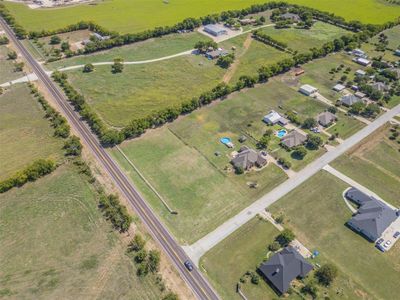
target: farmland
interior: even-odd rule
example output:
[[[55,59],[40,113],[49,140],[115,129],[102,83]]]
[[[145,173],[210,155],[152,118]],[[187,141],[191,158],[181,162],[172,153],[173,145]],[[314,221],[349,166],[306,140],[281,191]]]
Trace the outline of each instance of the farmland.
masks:
[[[270,207],[271,212],[275,214],[282,213],[286,219],[285,225],[293,230],[297,237],[301,241],[310,249],[317,249],[320,253],[320,258],[334,263],[349,279],[351,293],[346,295],[351,299],[362,295],[366,298],[394,299],[399,292],[398,282],[399,278],[398,272],[400,264],[400,245],[398,244],[384,255],[363,237],[355,233],[344,225],[351,217],[352,213],[343,201],[342,193],[348,186],[339,179],[325,172],[321,171]],[[385,269],[385,277],[381,276],[381,272],[376,272],[377,269]],[[368,257],[368,264],[365,263],[365,257]],[[362,286],[357,288],[356,284]]]
[[[3,94],[0,98],[2,104],[0,107],[0,137],[2,144],[0,154],[0,179],[4,179],[23,168],[34,160],[41,158],[48,158],[59,159],[61,155],[62,141],[52,136],[54,131],[50,126],[48,120],[44,119],[44,113],[37,100],[33,98],[27,86],[23,84],[18,85],[14,85]]]
[[[76,169],[71,165],[63,165],[52,174],[18,189],[14,189],[4,194],[0,194],[0,211],[2,243],[0,245],[0,294],[11,298],[26,299],[38,298],[43,299],[58,299],[67,297],[74,298],[104,298],[111,299],[122,298],[147,299],[161,299],[161,291],[154,285],[152,276],[140,279],[136,275],[136,270],[132,260],[125,255],[126,247],[107,221],[102,216],[97,206],[96,194],[83,176],[78,174]]]
[[[92,20],[105,28],[123,33],[141,31],[159,26],[172,25],[188,17],[197,17],[226,10],[244,8],[256,3],[263,3],[268,0],[247,0],[243,1],[237,0],[225,0],[216,2],[208,0],[192,1],[189,6],[185,0],[172,1],[167,4],[157,0],[114,0],[92,5],[87,4],[65,8],[45,9],[32,10],[22,4],[6,2],[6,5],[21,25],[29,30],[57,29],[84,20]],[[400,15],[400,7],[383,1],[375,0],[355,0],[350,2],[345,0],[337,0],[333,1],[327,0],[316,1],[310,0],[290,0],[287,2],[313,7],[320,10],[330,12],[343,17],[347,20],[356,20],[366,23],[380,24],[384,22],[391,21]]]

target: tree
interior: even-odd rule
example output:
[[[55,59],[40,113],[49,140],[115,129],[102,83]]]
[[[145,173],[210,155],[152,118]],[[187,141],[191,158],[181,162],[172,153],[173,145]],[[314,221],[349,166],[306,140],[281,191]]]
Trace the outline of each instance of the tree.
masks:
[[[13,60],[17,59],[17,53],[14,51],[10,51],[9,53],[8,51],[7,57],[8,55],[8,59]]]
[[[51,37],[50,40],[50,44],[55,45],[60,43],[61,41],[60,37],[56,35],[55,35]]]
[[[216,49],[218,48],[218,44],[216,42],[212,41],[198,41],[193,47],[199,51],[199,53],[204,53],[208,51],[208,49]]]
[[[291,162],[284,158],[280,157],[278,160],[278,163],[282,165],[284,168],[289,169],[291,168]]]
[[[333,113],[331,114],[336,114],[337,112],[337,108],[334,106],[329,106],[327,110],[327,111]]]
[[[275,241],[271,243],[268,247],[269,250],[274,252],[279,250],[281,247],[280,243],[276,241]]]
[[[244,173],[244,171],[243,167],[239,166],[235,166],[234,169],[235,169],[235,173],[239,175]]]
[[[60,48],[61,46],[61,51],[64,52],[70,49],[70,45],[69,45],[68,41],[64,41],[63,43],[62,41]]]
[[[251,283],[256,284],[254,285],[258,285],[260,280],[259,276],[254,272],[251,272],[250,277],[251,275]]]
[[[220,56],[218,59],[216,64],[223,68],[229,68],[229,67],[234,61],[234,57],[235,59],[234,53],[232,53],[224,56]]]
[[[71,136],[68,140],[65,141],[63,148],[65,151],[65,155],[70,156],[78,156],[81,154],[82,146],[79,138],[75,136]]]
[[[265,135],[265,133],[261,138],[257,144],[257,147],[261,149],[265,149],[267,148],[271,138],[269,135]]]
[[[314,281],[311,281],[307,283],[302,287],[301,292],[305,294],[309,294],[313,299],[316,299],[317,297],[318,292],[318,288],[315,283]]]
[[[139,277],[143,277],[147,275],[149,271],[148,266],[148,264],[144,262],[140,263],[140,264],[137,269],[137,274]]]
[[[128,252],[133,252],[131,251],[137,252],[143,249],[146,243],[146,242],[140,234],[135,234],[135,235],[132,241],[129,243],[128,248]]]
[[[364,110],[363,113],[366,117],[374,117],[379,114],[380,110],[380,108],[378,104],[374,103],[371,103],[367,105]]]
[[[17,72],[21,72],[23,71],[24,63],[25,62],[19,62],[14,64],[15,70]]]
[[[148,261],[149,269],[152,273],[156,273],[159,269],[160,265],[160,252],[157,250],[152,250],[149,252]]]
[[[114,73],[122,73],[124,67],[123,62],[123,60],[118,58],[116,58],[115,60],[114,58],[114,63],[111,68],[112,72],[112,73],[116,74]]]
[[[302,127],[306,129],[310,129],[317,126],[317,121],[313,118],[308,118],[306,119],[305,119],[302,125]]]
[[[365,104],[362,102],[357,102],[353,104],[350,109],[349,112],[353,114],[357,114],[357,115],[361,113],[365,108]]]
[[[332,264],[326,264],[316,271],[315,275],[321,285],[329,286],[334,280],[337,276],[338,275],[338,271],[336,267]]]
[[[174,293],[171,292],[169,293],[164,297],[163,296],[162,300],[179,300],[178,296]]]
[[[87,65],[86,63],[83,69],[84,74],[85,73],[89,73],[93,71],[94,71],[94,67],[93,64],[89,63]]]
[[[310,134],[309,134],[307,138],[306,144],[307,148],[313,150],[317,150],[323,143],[323,141],[321,137],[316,135]]]
[[[0,39],[0,45],[5,45],[9,43],[9,39],[5,36],[1,36]]]
[[[295,239],[295,234],[289,229],[285,229],[276,237],[276,241],[283,247],[289,246],[288,245],[289,243]]]
[[[300,146],[298,147],[293,151],[292,155],[294,158],[302,160],[307,154],[307,151],[305,147],[304,146]]]
[[[147,251],[145,249],[141,249],[140,252],[139,250],[135,256],[135,262],[137,263],[141,263],[145,261],[148,255]]]

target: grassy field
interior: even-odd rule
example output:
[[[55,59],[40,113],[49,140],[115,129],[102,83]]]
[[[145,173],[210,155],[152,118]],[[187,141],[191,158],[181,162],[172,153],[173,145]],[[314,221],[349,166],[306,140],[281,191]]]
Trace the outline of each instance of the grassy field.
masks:
[[[193,33],[177,34],[172,34],[158,38],[151,39],[144,41],[121,47],[114,48],[110,50],[90,55],[75,57],[47,64],[48,69],[91,63],[110,61],[117,57],[123,58],[126,61],[137,61],[153,59],[171,55],[192,49],[197,41],[208,41],[210,39],[204,35],[197,32],[191,32]]]
[[[180,104],[205,91],[209,90],[220,82],[225,70],[215,65],[215,62],[208,60],[202,56],[187,55],[160,62],[138,65],[131,65],[125,66],[123,73],[111,74],[111,66],[97,66],[95,72],[89,73],[84,73],[80,70],[68,72],[70,80],[74,86],[80,90],[87,98],[89,102],[105,121],[112,126],[122,126],[127,124],[130,120],[147,116],[164,108]]]
[[[281,29],[277,29],[273,27],[267,27],[262,29],[262,33],[263,32],[275,39],[288,45],[288,47],[301,53],[306,51],[314,47],[321,47],[325,43],[341,36],[345,34],[349,34],[349,32],[341,28],[331,25],[327,23],[320,22],[316,22],[310,29],[299,29],[293,28]]]
[[[151,203],[168,224],[171,231],[183,242],[191,243],[215,228],[223,221],[236,213],[254,200],[286,179],[285,175],[276,165],[271,165],[259,172],[254,172],[241,176],[230,174],[218,168],[206,157],[196,149],[196,146],[188,145],[174,135],[168,128],[164,127],[131,142],[122,144],[122,149],[129,158],[146,178],[164,198],[171,208],[177,211],[178,215],[167,214],[165,208],[159,207],[160,199],[150,199]],[[114,154],[121,164],[131,175],[134,171],[118,153],[114,152]],[[250,181],[257,181],[260,186],[256,189],[251,189],[246,185]],[[214,144],[216,148],[221,146],[216,138]],[[224,157],[225,166],[229,163],[229,159]]]
[[[399,146],[397,142],[388,139],[388,125],[377,133],[362,142],[347,153],[343,155],[333,162],[332,166],[336,168],[357,182],[367,187],[385,200],[396,206],[400,206],[400,157]]]
[[[13,69],[15,69],[14,65],[14,61],[10,60],[7,58],[7,54],[11,51],[7,46],[3,45],[1,46],[0,47],[0,66],[1,64],[0,73],[0,84],[6,83],[7,82],[18,78],[23,76],[23,72],[17,72]]]
[[[276,214],[282,212],[286,219],[285,226],[293,229],[298,238],[302,242],[310,249],[317,249],[320,253],[320,258],[334,263],[349,279],[350,290],[346,297],[352,299],[358,298],[369,299],[395,299],[400,291],[399,283],[400,257],[400,244],[398,243],[387,253],[383,254],[364,238],[347,228],[344,224],[350,219],[352,214],[344,202],[342,196],[342,192],[348,186],[339,179],[325,172],[321,171],[299,187],[294,190],[270,207],[271,212]],[[384,271],[384,277],[381,272],[376,270]],[[368,263],[364,262],[367,256]],[[361,287],[356,286],[358,283]],[[335,298],[339,298],[337,294]]]
[[[125,255],[126,247],[98,210],[96,196],[86,179],[77,173],[73,166],[63,165],[52,174],[18,189],[14,189],[4,194],[0,194],[0,216],[1,222],[0,231],[2,239],[0,246],[0,295],[15,299],[83,299],[119,299],[123,298],[138,299],[161,299],[161,293],[154,283],[152,276],[140,280],[136,275],[136,270],[132,261]]]
[[[0,154],[0,180],[7,178],[24,167],[35,159],[44,158],[49,158],[58,159],[62,156],[61,149],[63,144],[62,140],[53,137],[54,130],[51,128],[48,120],[44,119],[44,113],[37,100],[32,97],[28,88],[26,85],[21,84],[13,86],[0,96],[0,120],[0,138],[2,142]]]
[[[365,124],[361,122],[354,118],[346,116],[344,113],[339,111],[340,112],[336,113],[338,119],[334,126],[330,127],[327,131],[331,134],[338,134],[340,139],[345,139],[349,137],[354,134],[365,126]]]
[[[225,10],[244,8],[256,3],[263,3],[268,0],[222,0],[217,2],[208,0],[192,1],[188,4],[187,0],[179,0],[171,1],[167,4],[157,0],[138,0],[134,1],[126,0],[111,0],[95,5],[87,4],[65,8],[45,9],[38,9],[32,10],[22,4],[7,2],[5,3],[21,25],[29,30],[56,29],[83,20],[92,20],[106,28],[124,33],[141,31],[159,26],[171,25],[188,17],[197,17]],[[354,0],[350,2],[346,0],[322,0],[318,1],[310,0],[289,0],[288,2],[312,7],[339,15],[348,20],[358,20],[362,22],[380,24],[387,21],[391,21],[400,15],[400,7],[380,0]]]

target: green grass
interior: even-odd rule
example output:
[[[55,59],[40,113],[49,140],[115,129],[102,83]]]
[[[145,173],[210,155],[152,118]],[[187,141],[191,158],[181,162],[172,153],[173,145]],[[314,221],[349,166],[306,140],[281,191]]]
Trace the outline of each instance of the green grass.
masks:
[[[87,97],[88,101],[106,122],[113,126],[123,126],[133,119],[145,117],[162,109],[188,101],[193,97],[211,89],[219,83],[225,71],[216,65],[202,56],[188,55],[160,62],[138,65],[126,65],[122,73],[116,74],[111,74],[111,66],[97,66],[95,71],[91,73],[84,73],[80,70],[68,72],[69,78],[73,85],[77,88]]]
[[[126,298],[135,299],[162,299],[161,291],[154,285],[153,275],[140,280],[136,275],[136,270],[132,261],[125,255],[126,247],[107,221],[102,217],[97,205],[96,195],[89,184],[72,166],[66,165],[59,167],[54,173],[34,182],[0,195],[0,217],[1,221],[0,232],[2,239],[0,246],[0,260],[2,267],[0,271],[0,291],[8,291],[15,299],[60,299],[65,297],[78,299],[83,298],[116,299]]]
[[[288,194],[270,207],[271,213],[283,212],[286,219],[285,225],[293,230],[300,241],[304,243],[307,248],[319,250],[321,259],[334,263],[340,271],[347,275],[350,289],[347,293],[347,298],[395,299],[400,291],[398,283],[400,262],[400,244],[398,243],[387,253],[383,254],[364,238],[346,227],[345,223],[350,219],[352,214],[344,202],[342,196],[343,190],[348,187],[344,182],[322,170],[299,187]],[[384,277],[378,270],[384,270]],[[367,256],[368,263],[364,262]],[[339,298],[336,294],[335,298]]]
[[[12,50],[7,47],[3,45],[1,46],[0,47],[0,66],[1,64],[0,73],[0,84],[6,83],[6,82],[17,79],[18,78],[23,76],[23,72],[15,72],[14,61],[7,59],[7,54]]]
[[[299,52],[303,52],[307,51],[311,48],[316,47],[321,47],[325,43],[341,36],[345,34],[349,34],[349,32],[341,28],[331,25],[327,23],[320,22],[316,22],[310,29],[299,29],[293,28],[281,29],[277,29],[273,27],[267,27],[260,30],[275,39],[288,45],[288,47]]]
[[[272,154],[276,159],[283,158],[284,158],[292,163],[291,167],[294,171],[298,171],[305,167],[306,166],[311,162],[317,158],[323,155],[326,151],[325,149],[321,147],[320,149],[316,150],[307,150],[307,155],[302,159],[298,159],[293,157],[292,155],[293,151],[288,151],[280,147],[278,151],[272,153]]]
[[[0,154],[0,180],[7,178],[17,171],[23,168],[34,160],[41,158],[48,158],[59,159],[62,155],[61,150],[63,143],[61,139],[58,139],[53,136],[54,131],[48,120],[44,119],[44,113],[37,100],[33,98],[27,86],[23,84],[13,86],[6,90],[4,94],[0,96],[0,120],[0,138],[2,142]]]
[[[108,29],[118,31],[122,33],[141,31],[159,26],[171,25],[188,17],[197,17],[225,10],[245,8],[255,3],[263,3],[268,0],[222,0],[217,2],[208,0],[194,1],[176,0],[165,4],[158,0],[114,0],[91,5],[85,4],[66,8],[44,9],[38,9],[32,10],[23,4],[4,2],[16,18],[18,23],[29,30],[57,29],[82,20],[92,20]],[[291,0],[287,2],[313,7],[339,15],[348,20],[358,20],[362,22],[380,24],[384,22],[394,20],[400,13],[400,7],[396,5],[391,5],[386,2],[377,0],[355,0],[350,2],[345,0],[321,0],[317,2],[313,0]]]
[[[89,63],[112,61],[117,57],[123,58],[126,61],[139,61],[153,59],[171,55],[192,49],[197,41],[208,41],[210,39],[204,35],[197,32],[191,32],[193,33],[177,34],[171,34],[159,38],[155,38],[121,47],[114,48],[110,50],[90,55],[80,56],[62,60],[47,64],[48,69],[53,69],[61,67],[71,66]]]
[[[356,133],[358,131],[362,129],[365,125],[365,124],[354,118],[347,116],[343,113],[339,111],[340,112],[336,113],[338,119],[335,124],[327,130],[330,134],[338,134],[340,139],[345,139]]]
[[[268,166],[261,172],[256,172],[241,176],[226,173],[217,168],[203,155],[195,147],[187,145],[165,127],[149,133],[138,139],[122,144],[121,148],[124,152],[146,178],[163,197],[170,207],[178,212],[178,215],[168,214],[160,204],[160,200],[153,196],[149,200],[154,208],[158,211],[176,237],[183,242],[192,243],[219,225],[226,219],[232,216],[263,194],[285,180],[286,176],[279,168],[273,165]],[[134,171],[118,153],[112,152],[124,168],[133,176],[133,180],[137,179]],[[256,189],[250,189],[245,182],[257,180],[260,187]],[[226,156],[222,158],[226,165],[230,162]],[[219,140],[214,139],[215,146],[220,146]]]

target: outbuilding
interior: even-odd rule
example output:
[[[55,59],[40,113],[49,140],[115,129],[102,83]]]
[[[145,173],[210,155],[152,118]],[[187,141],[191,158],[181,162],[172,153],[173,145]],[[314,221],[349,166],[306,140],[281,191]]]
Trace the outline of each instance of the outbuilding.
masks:
[[[344,85],[340,84],[336,84],[333,88],[334,91],[339,92],[343,91],[346,87]]]
[[[367,59],[360,57],[358,57],[354,59],[355,62],[363,66],[369,66],[371,63],[371,61]]]
[[[366,72],[363,70],[360,69],[356,71],[355,74],[357,76],[362,77],[366,75]]]
[[[310,96],[318,92],[318,89],[308,84],[304,84],[306,85],[302,85],[299,90],[301,93],[307,96]]]
[[[394,52],[394,55],[399,56],[400,56],[400,49],[396,49]]]
[[[279,124],[283,126],[287,125],[288,121],[287,119],[283,117],[277,112],[273,110],[271,110],[265,117],[264,115],[263,121],[268,124],[271,125]]]
[[[223,35],[229,34],[228,33],[228,32],[223,26],[216,24],[211,24],[204,26],[204,31],[216,37]]]

